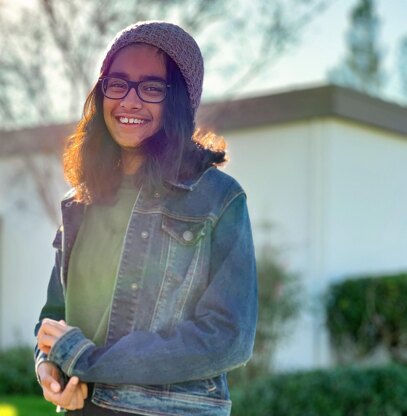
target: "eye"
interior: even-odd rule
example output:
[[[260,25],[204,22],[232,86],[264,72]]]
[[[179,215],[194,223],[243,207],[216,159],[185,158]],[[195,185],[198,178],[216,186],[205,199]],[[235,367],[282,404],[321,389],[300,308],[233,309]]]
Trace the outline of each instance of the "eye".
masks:
[[[127,89],[127,85],[126,81],[116,78],[108,78],[107,81],[107,88],[112,89]]]
[[[159,81],[148,81],[140,84],[140,87],[143,93],[150,95],[161,95],[165,92],[165,88],[166,88],[164,83]]]

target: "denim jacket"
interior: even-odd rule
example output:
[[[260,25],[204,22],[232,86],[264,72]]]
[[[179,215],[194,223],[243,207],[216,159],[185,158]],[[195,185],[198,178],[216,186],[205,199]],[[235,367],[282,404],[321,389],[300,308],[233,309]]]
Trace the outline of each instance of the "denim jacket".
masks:
[[[251,358],[257,315],[257,289],[254,251],[245,193],[235,180],[215,168],[209,168],[197,180],[186,182],[172,183],[166,192],[149,195],[141,188],[136,199],[128,225],[118,269],[105,345],[97,348],[78,328],[71,329],[56,342],[47,358],[37,350],[37,362],[46,359],[58,365],[68,377],[77,376],[83,381],[95,383],[92,398],[94,404],[114,410],[149,415],[200,415],[223,416],[230,415],[231,405],[225,373],[244,364]],[[41,312],[36,334],[43,318],[64,319],[64,296],[70,254],[84,213],[84,205],[74,202],[72,191],[62,201],[62,225],[55,237],[56,259],[48,289],[47,301]]]

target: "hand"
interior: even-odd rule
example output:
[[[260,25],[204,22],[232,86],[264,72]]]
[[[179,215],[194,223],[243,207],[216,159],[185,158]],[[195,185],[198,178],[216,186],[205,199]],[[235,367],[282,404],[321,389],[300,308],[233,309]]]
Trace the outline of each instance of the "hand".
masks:
[[[64,320],[56,321],[51,319],[45,318],[42,323],[37,335],[38,347],[43,353],[49,354],[52,347],[56,342],[59,338],[73,327],[68,326]]]
[[[43,391],[44,398],[48,401],[67,410],[75,410],[83,408],[85,399],[87,398],[88,394],[87,384],[79,381],[78,377],[72,377],[64,389],[61,380],[61,374],[58,368],[52,362],[42,362],[38,368],[38,374]]]

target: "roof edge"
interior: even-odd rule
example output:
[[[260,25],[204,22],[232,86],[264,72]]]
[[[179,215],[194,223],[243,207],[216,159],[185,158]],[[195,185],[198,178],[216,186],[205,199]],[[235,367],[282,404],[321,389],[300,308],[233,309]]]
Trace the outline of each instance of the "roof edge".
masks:
[[[407,107],[380,99],[348,88],[334,85],[322,85],[324,86],[313,87],[248,98],[205,104],[201,106],[198,112],[198,124],[203,125],[218,131],[241,129],[300,120],[333,116],[366,124],[403,134],[407,134]]]

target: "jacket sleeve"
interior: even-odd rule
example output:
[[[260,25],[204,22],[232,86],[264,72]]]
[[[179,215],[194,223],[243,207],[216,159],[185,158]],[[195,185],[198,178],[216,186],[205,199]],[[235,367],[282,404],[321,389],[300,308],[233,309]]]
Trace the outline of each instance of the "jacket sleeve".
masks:
[[[241,193],[235,197],[224,211],[213,230],[211,247],[210,282],[196,306],[194,320],[181,321],[170,336],[164,337],[159,334],[145,331],[135,331],[123,337],[112,345],[97,347],[83,335],[79,328],[73,328],[62,336],[51,349],[48,359],[54,362],[69,376],[78,376],[82,381],[116,384],[165,384],[213,377],[246,363],[252,354],[257,316],[257,283],[254,251],[245,195]]]
[[[34,329],[34,334],[36,337],[41,325],[41,321],[45,318],[57,320],[65,319],[65,307],[62,284],[60,278],[61,260],[60,231],[59,229],[53,244],[56,249],[55,262],[48,286],[46,303],[42,309],[40,315],[39,320]],[[47,356],[39,350],[37,344],[35,347],[35,353],[36,369],[41,362],[47,359]]]

